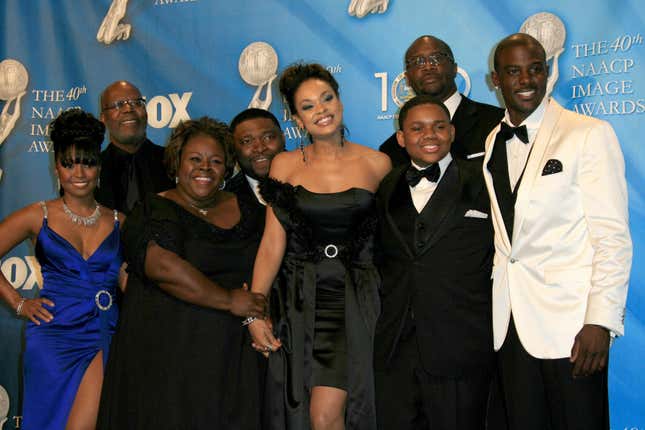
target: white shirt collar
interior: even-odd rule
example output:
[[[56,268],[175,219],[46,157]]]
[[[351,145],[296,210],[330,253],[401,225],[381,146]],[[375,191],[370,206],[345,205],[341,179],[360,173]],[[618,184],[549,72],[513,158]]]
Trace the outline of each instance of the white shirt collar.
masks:
[[[259,180],[253,178],[245,174],[245,177],[249,184],[257,199],[261,204],[266,206],[266,202],[262,197],[259,190]]]
[[[450,114],[451,121],[462,99],[462,95],[457,91],[455,91],[451,96],[446,99],[443,103],[447,108]]]
[[[535,133],[539,128],[544,117],[545,111],[550,99],[547,97],[545,97],[535,110],[523,121],[517,126],[525,125],[529,134],[529,139],[532,140],[531,135]],[[508,110],[506,110],[504,120],[509,126],[514,127],[510,119],[510,116]]]

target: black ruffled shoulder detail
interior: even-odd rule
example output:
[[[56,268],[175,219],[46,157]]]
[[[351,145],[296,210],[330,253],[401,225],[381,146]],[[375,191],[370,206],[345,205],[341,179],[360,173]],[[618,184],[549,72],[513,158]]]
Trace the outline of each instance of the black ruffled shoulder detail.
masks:
[[[302,243],[313,245],[313,232],[310,224],[300,209],[297,205],[296,194],[299,186],[294,186],[288,183],[282,182],[273,178],[268,177],[260,182],[260,191],[262,196],[273,209],[276,216],[288,233],[297,235]]]
[[[265,201],[273,206],[276,205],[285,208],[291,205],[295,204],[295,199],[296,187],[288,183],[282,182],[276,179],[269,177],[260,180],[259,187],[260,193]]]

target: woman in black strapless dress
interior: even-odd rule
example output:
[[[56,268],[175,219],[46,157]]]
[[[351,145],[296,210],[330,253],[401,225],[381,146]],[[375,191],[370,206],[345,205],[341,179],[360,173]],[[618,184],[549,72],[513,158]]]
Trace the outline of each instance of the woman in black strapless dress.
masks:
[[[375,228],[374,193],[381,180],[390,169],[390,160],[386,155],[344,139],[343,108],[339,98],[338,84],[331,74],[318,64],[297,64],[284,71],[280,79],[280,89],[297,124],[308,132],[312,144],[295,151],[279,154],[273,160],[269,179],[260,186],[263,196],[269,205],[264,234],[254,266],[252,291],[271,295],[271,324],[266,320],[253,320],[249,325],[255,348],[269,357],[269,374],[267,380],[266,427],[272,429],[375,429],[374,395],[372,379],[372,354],[374,329],[379,309],[378,291],[379,279],[373,263],[373,233]]]

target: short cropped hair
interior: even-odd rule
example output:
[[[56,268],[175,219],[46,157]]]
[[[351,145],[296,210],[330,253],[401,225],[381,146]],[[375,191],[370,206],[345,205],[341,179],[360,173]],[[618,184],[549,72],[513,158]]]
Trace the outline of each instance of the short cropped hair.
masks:
[[[270,112],[266,110],[257,108],[249,108],[241,112],[236,115],[231,122],[229,128],[232,134],[234,133],[236,128],[239,124],[248,120],[259,118],[265,118],[271,120],[274,125],[280,130],[281,130],[280,124],[275,116]]]
[[[450,112],[444,104],[440,99],[433,96],[427,95],[418,95],[407,101],[400,110],[398,118],[399,129],[403,130],[403,125],[407,116],[409,111],[413,108],[420,105],[435,105],[440,107],[445,113],[450,122]]]

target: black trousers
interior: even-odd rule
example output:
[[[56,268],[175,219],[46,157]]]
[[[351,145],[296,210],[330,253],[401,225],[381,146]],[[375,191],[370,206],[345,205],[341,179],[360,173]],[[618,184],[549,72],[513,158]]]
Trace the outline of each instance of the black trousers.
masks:
[[[375,369],[375,379],[378,430],[485,430],[486,411],[491,377],[491,373],[485,370],[482,374],[458,378],[454,378],[432,375],[424,370],[419,357],[416,335],[411,335],[399,343],[396,354],[388,368],[384,370]]]
[[[519,340],[512,317],[507,335],[498,355],[500,374],[506,407],[509,430],[609,430],[609,419],[607,385],[607,367],[602,371],[586,377],[572,378],[573,364],[569,362],[569,358],[555,359],[537,359],[528,354]]]

